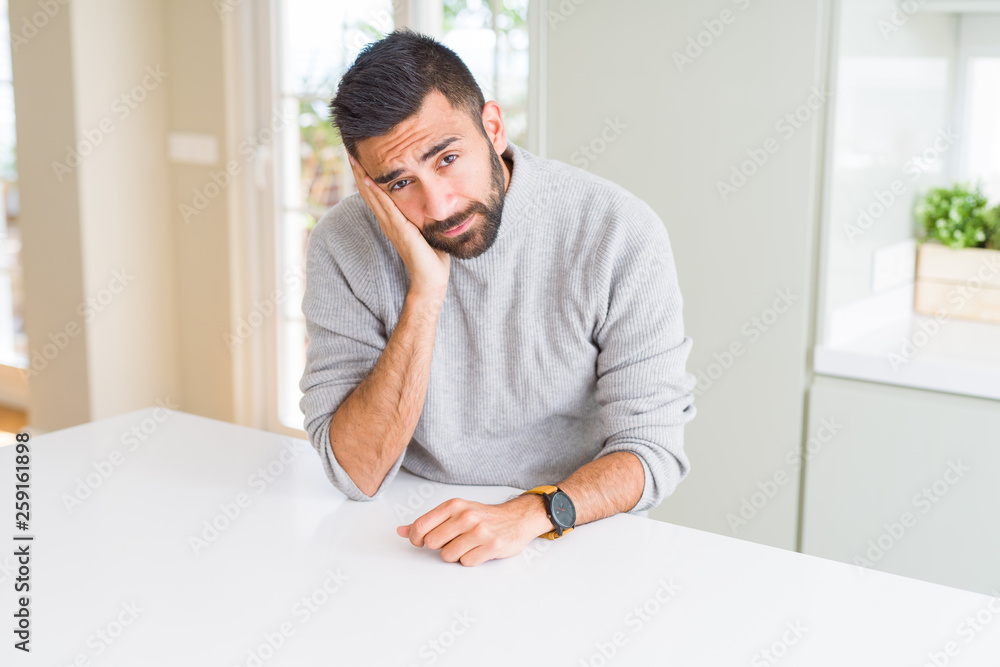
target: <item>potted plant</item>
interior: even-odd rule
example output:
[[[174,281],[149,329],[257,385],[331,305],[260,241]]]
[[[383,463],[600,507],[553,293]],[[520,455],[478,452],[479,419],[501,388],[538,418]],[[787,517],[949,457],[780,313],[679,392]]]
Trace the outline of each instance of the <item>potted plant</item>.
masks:
[[[932,188],[917,204],[915,214],[925,233],[918,250],[914,305],[915,312],[927,315],[940,314],[979,321],[1000,322],[1000,205],[990,208],[980,188],[956,183],[952,188]]]

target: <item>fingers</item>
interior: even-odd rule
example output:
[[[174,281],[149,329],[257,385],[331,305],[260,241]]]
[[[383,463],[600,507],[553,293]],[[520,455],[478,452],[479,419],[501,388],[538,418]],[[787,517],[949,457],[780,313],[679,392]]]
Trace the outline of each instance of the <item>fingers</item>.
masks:
[[[452,498],[418,518],[412,524],[397,526],[397,534],[410,540],[414,546],[438,549],[444,562],[459,562],[464,566],[474,566],[499,556],[504,542],[486,525],[491,515],[487,508],[478,503],[457,498]]]
[[[374,213],[373,196],[373,190],[378,188],[373,188],[367,184],[372,182],[361,164],[357,161],[348,152],[348,157],[359,192],[365,201],[372,207]]]
[[[411,524],[408,537],[411,543],[415,546],[420,547],[424,546],[424,538],[429,532],[437,527],[447,520],[451,515],[449,508],[448,501],[419,517]]]
[[[494,558],[491,554],[490,549],[485,545],[479,545],[469,550],[459,558],[459,562],[466,567],[471,567],[479,565]]]
[[[463,532],[444,538],[439,537],[439,532],[447,526],[441,526],[429,535],[430,541],[423,544],[432,549],[437,542],[444,540],[444,544],[439,551],[444,562],[459,562],[464,566],[473,566],[492,559],[490,547],[476,531]],[[397,534],[403,537],[408,537],[412,528],[411,524],[397,527]],[[444,535],[449,533],[440,533]]]
[[[458,498],[453,498],[446,501],[415,520],[411,526],[409,533],[410,542],[415,546],[420,547],[425,546],[425,539],[427,535],[453,517],[459,516],[466,507],[470,505],[470,501],[466,501]],[[442,542],[435,548],[441,547]]]
[[[402,222],[406,220],[403,216],[387,193],[379,187],[370,177],[365,177],[360,187],[366,188],[371,196],[381,208],[383,213],[394,222]]]
[[[475,533],[465,533],[450,541],[441,550],[441,557],[446,562],[459,562],[463,565],[468,566],[477,564],[489,559],[489,551]]]
[[[430,531],[425,535],[423,540],[424,546],[433,549],[440,549],[456,538],[474,527],[475,523],[467,513],[463,513],[456,516],[452,516],[441,524]]]
[[[363,166],[348,153],[348,157],[359,192],[379,221],[384,233],[389,234],[388,225],[400,231],[394,233],[408,233],[402,231],[403,223],[409,222],[402,214],[387,193],[382,190],[368,175]]]
[[[360,191],[367,201],[370,201],[371,197],[365,195],[366,192],[375,198],[379,200],[379,203],[384,205],[385,201],[381,198],[387,196],[368,175],[362,165],[358,162],[348,153],[348,157],[352,167],[356,182]]]

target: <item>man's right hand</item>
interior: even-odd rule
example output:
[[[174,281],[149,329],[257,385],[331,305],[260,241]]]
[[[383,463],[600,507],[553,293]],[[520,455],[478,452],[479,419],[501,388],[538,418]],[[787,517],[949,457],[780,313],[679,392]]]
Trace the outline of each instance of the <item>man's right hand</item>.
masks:
[[[348,153],[349,159],[360,194],[375,215],[383,232],[389,239],[405,264],[410,277],[410,292],[419,296],[443,301],[447,288],[450,271],[450,254],[431,247],[423,236],[419,228],[405,217],[392,200],[367,174],[363,166]]]

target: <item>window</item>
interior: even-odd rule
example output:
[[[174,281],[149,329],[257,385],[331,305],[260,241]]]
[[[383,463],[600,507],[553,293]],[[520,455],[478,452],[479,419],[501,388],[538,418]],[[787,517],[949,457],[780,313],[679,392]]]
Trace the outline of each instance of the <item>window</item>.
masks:
[[[276,244],[277,288],[288,294],[277,322],[276,351],[278,420],[287,427],[301,428],[298,383],[304,369],[306,344],[305,323],[301,312],[304,266],[304,252],[309,232],[323,214],[356,189],[339,136],[329,123],[327,105],[334,94],[339,78],[367,42],[393,29],[392,4],[384,0],[364,0],[360,2],[332,2],[321,0],[279,0],[277,16],[279,54],[277,72],[278,99],[275,104],[284,118],[294,119],[281,130],[279,150],[276,201],[280,202]]]
[[[275,398],[276,405],[267,409],[276,413],[278,423],[269,427],[301,429],[299,381],[304,369],[307,340],[301,306],[304,283],[304,252],[310,230],[329,209],[357,189],[338,135],[329,122],[327,106],[343,73],[364,45],[405,24],[432,35],[457,52],[473,72],[486,97],[500,103],[510,139],[519,145],[528,146],[528,0],[427,0],[411,3],[416,6],[412,22],[399,12],[399,4],[383,0],[332,2],[328,0],[275,0],[274,33],[276,77],[273,108],[292,121],[282,125],[277,142],[276,173],[275,267],[274,286],[288,295],[276,320],[275,349],[269,352],[276,391],[264,393]],[[419,18],[425,25],[413,25]],[[427,16],[433,24],[427,29]]]
[[[1000,26],[1000,14],[963,14],[959,21],[959,56],[957,66],[959,84],[957,106],[958,132],[960,136],[961,150],[956,172],[958,178],[979,183],[991,203],[1000,200],[1000,127],[997,122],[997,111],[1000,107],[1000,43],[996,36]]]
[[[996,325],[950,317],[946,327],[937,319],[915,311],[917,238],[923,235],[914,217],[914,206],[930,188],[979,183],[993,206],[1000,197],[1000,127],[996,121],[1000,92],[1000,2],[982,3],[981,11],[959,13],[957,3],[930,3],[907,19],[905,29],[883,34],[871,28],[885,16],[884,7],[866,0],[841,0],[833,50],[836,94],[829,115],[823,237],[814,369],[819,374],[998,399],[994,371],[1000,362],[995,343]]]
[[[973,58],[968,62],[967,83],[967,116],[965,121],[968,128],[968,136],[976,138],[969,142],[963,171],[967,174],[976,174],[982,181],[984,194],[992,201],[1000,199],[1000,129],[997,122],[997,113],[1000,108],[1000,58]]]
[[[8,6],[6,0],[0,0],[0,107],[0,365],[27,367],[27,343],[23,328],[23,313],[22,272],[20,264],[20,235],[18,225],[19,203],[18,198],[16,154],[15,115],[11,65],[11,51]]]
[[[528,0],[444,0],[443,29],[440,41],[456,52],[469,67],[483,91],[485,98],[497,101],[500,105],[509,139],[520,146],[527,147],[528,47]]]

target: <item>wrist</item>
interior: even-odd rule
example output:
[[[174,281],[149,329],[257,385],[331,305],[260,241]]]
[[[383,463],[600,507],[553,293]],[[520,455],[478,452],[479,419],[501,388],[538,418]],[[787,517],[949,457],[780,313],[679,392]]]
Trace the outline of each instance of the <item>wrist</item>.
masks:
[[[436,290],[423,290],[415,288],[411,286],[406,297],[406,304],[421,312],[437,315],[442,307],[445,296],[445,292]]]
[[[545,499],[537,494],[527,494],[517,496],[506,502],[516,508],[521,514],[526,532],[534,536],[538,536],[553,530],[554,526],[547,513]]]

